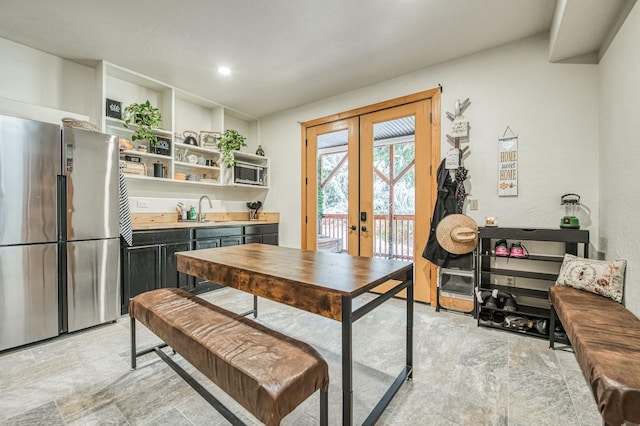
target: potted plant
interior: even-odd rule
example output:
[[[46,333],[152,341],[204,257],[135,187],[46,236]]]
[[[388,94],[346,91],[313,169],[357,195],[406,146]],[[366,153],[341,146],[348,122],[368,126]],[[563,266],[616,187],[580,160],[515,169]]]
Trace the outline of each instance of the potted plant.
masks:
[[[217,148],[222,152],[221,161],[228,169],[236,165],[236,161],[232,153],[233,150],[238,150],[242,147],[247,146],[245,142],[246,138],[238,133],[236,130],[226,130],[217,141]]]
[[[159,128],[159,126],[162,121],[162,117],[158,108],[152,106],[148,100],[143,103],[132,103],[125,108],[126,118],[123,124],[127,129],[132,124],[136,125],[137,127],[132,137],[132,141],[141,140],[149,141],[150,147],[155,147],[158,141],[153,131]]]

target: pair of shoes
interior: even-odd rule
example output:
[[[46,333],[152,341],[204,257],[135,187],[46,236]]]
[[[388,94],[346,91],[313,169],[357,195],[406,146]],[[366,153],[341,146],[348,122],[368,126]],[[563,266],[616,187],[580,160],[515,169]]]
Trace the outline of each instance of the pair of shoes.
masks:
[[[486,311],[481,311],[478,318],[478,322],[480,325],[491,326],[504,326],[505,317],[502,313],[498,312],[493,312],[493,313]]]
[[[476,297],[479,304],[483,305],[487,308],[492,309],[499,309],[499,293],[497,289],[490,291],[486,290],[484,291],[476,290]]]
[[[510,315],[505,318],[505,326],[511,328],[520,329],[518,330],[523,330],[527,328],[531,328],[533,326],[533,322],[528,319],[527,317],[521,316]]]
[[[503,292],[496,289],[490,291],[484,291],[476,290],[476,297],[479,304],[483,305],[487,308],[492,309],[501,309],[508,312],[513,312],[517,311],[517,304],[513,295],[509,293]]]
[[[521,242],[512,243],[510,248],[508,248],[508,242],[504,239],[496,241],[494,251],[495,256],[499,257],[528,258],[528,252]]]

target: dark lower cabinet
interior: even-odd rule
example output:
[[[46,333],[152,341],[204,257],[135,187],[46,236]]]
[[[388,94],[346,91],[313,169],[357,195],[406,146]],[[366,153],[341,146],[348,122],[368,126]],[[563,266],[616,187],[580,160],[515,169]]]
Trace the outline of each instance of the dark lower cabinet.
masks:
[[[195,249],[201,249],[239,245],[244,244],[243,227],[239,226],[231,226],[229,227],[194,228],[194,245]],[[195,277],[194,280],[194,287],[191,291],[197,294],[221,288],[221,285],[210,281]]]
[[[161,248],[161,288],[179,287],[187,290],[192,287],[191,283],[192,279],[187,275],[182,273],[178,273],[177,268],[177,259],[175,255],[176,252],[191,250],[191,241],[179,243],[162,245]]]
[[[193,279],[185,274],[177,274],[175,252],[191,250],[191,229],[170,229],[168,230],[146,231],[134,231],[133,236],[133,247],[123,246],[122,251],[122,300],[121,312],[124,314],[128,312],[128,302],[130,298],[147,291],[165,287],[182,287],[188,289]]]
[[[122,314],[128,313],[128,300],[141,293],[158,288],[179,287],[194,293],[200,293],[220,288],[220,285],[177,272],[176,252],[255,243],[278,245],[278,224],[256,224],[258,225],[236,226],[201,227],[146,231],[134,231],[133,236],[133,247],[122,246]]]
[[[123,292],[121,312],[124,314],[128,312],[128,305],[129,299],[144,292],[158,288],[158,284],[160,281],[160,263],[159,246],[144,246],[142,247],[128,247],[123,250],[122,275],[122,292]]]
[[[279,230],[279,224],[262,224],[260,225],[249,225],[244,227],[244,244],[255,243],[260,243],[274,245],[279,245],[279,240],[278,236]]]

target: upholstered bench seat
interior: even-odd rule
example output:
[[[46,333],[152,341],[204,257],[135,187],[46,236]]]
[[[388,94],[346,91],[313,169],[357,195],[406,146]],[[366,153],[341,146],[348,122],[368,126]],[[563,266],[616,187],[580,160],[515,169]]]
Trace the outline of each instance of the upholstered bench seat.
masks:
[[[155,290],[138,295],[130,301],[129,308],[133,329],[137,319],[174,350],[261,421],[268,425],[279,424],[280,420],[316,391],[321,390],[321,406],[326,420],[326,394],[329,383],[327,363],[317,351],[309,345],[270,329],[254,321],[223,309],[185,291],[173,288]],[[135,334],[131,343],[135,346]],[[131,366],[135,368],[135,357]]]
[[[562,324],[584,375],[590,385],[599,410],[606,424],[611,425],[619,425],[627,422],[640,424],[640,320],[619,303],[599,295],[570,287],[557,285],[550,288],[549,297],[552,308],[552,321],[555,317],[553,310]],[[553,325],[551,328],[550,345],[554,347]]]

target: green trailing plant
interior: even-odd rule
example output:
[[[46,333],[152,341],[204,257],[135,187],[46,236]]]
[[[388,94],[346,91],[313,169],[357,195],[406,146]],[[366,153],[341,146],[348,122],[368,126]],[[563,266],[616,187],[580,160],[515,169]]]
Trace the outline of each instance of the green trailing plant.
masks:
[[[152,106],[148,100],[143,103],[132,103],[125,108],[126,118],[123,123],[124,127],[129,128],[132,123],[137,127],[132,137],[132,141],[141,140],[147,140],[151,147],[155,147],[158,141],[153,131],[158,129],[160,124],[162,121],[162,117],[158,108]]]
[[[237,161],[236,161],[232,152],[246,146],[246,138],[238,133],[236,130],[226,130],[218,140],[217,147],[221,153],[221,163],[230,168],[236,165]]]

